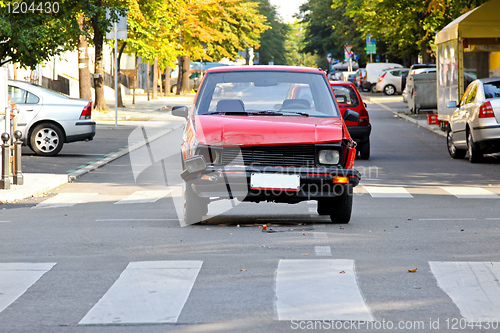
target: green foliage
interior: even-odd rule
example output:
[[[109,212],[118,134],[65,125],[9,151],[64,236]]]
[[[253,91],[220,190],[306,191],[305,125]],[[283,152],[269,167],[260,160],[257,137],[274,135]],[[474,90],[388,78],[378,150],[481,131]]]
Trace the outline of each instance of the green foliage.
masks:
[[[283,23],[277,12],[276,7],[270,4],[269,0],[254,0],[259,3],[259,12],[266,17],[266,23],[270,28],[262,33],[260,40],[261,42],[261,46],[258,51],[259,55],[259,64],[267,64],[272,62],[276,65],[283,65],[287,64],[287,49],[284,47],[287,40],[287,35],[291,28],[285,23]]]

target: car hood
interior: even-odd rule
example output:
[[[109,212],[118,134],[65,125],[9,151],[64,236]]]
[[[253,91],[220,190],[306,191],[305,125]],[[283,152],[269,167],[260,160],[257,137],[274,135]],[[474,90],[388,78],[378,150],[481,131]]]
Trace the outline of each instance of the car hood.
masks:
[[[344,135],[343,126],[342,118],[297,117],[291,116],[238,116],[216,115],[201,115],[193,117],[193,124],[195,128],[197,140],[202,144],[219,146],[230,145],[244,146],[259,145],[298,144],[307,144],[333,142],[342,140]]]

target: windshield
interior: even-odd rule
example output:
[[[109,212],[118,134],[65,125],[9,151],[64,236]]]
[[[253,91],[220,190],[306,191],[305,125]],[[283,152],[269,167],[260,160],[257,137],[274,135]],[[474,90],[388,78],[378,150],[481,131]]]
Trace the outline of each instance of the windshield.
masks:
[[[195,106],[194,114],[255,115],[284,116],[340,117],[339,111],[334,101],[332,92],[326,79],[322,73],[275,71],[253,71],[234,71],[211,73],[207,74]]]

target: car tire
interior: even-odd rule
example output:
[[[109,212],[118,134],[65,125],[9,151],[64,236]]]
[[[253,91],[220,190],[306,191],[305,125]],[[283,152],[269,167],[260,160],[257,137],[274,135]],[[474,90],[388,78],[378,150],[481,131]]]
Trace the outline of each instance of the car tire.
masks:
[[[64,142],[64,134],[61,128],[57,125],[50,123],[41,123],[34,128],[30,135],[29,140],[29,146],[37,155],[42,156],[56,156],[61,150],[63,146]]]
[[[317,207],[317,211],[318,215],[329,215],[332,222],[335,223],[349,223],[351,216],[352,209],[353,197],[352,185],[347,185],[339,196],[328,198],[318,199]]]
[[[456,148],[456,147],[453,142],[453,133],[450,129],[447,132],[447,146],[449,154],[452,159],[462,159],[466,156],[467,150],[460,149]]]
[[[468,149],[469,161],[472,163],[476,163],[480,162],[483,158],[483,154],[480,150],[476,143],[473,140],[472,134],[470,131],[468,134],[467,141]]]
[[[369,89],[370,92],[373,93],[377,93],[376,86],[375,84],[372,84]]]
[[[370,158],[370,142],[369,140],[362,144],[358,144],[358,150],[360,155],[360,159],[367,160]]]
[[[395,86],[391,85],[386,85],[383,90],[386,95],[392,95],[396,94],[396,90]]]
[[[183,204],[184,222],[189,225],[201,222],[203,220],[203,216],[208,213],[208,200],[200,197],[194,192],[189,183],[184,183],[183,200]]]
[[[330,219],[332,223],[345,224],[350,222],[352,210],[353,198],[353,186],[349,184],[344,187],[344,191],[339,196],[333,197],[329,203],[330,213]]]

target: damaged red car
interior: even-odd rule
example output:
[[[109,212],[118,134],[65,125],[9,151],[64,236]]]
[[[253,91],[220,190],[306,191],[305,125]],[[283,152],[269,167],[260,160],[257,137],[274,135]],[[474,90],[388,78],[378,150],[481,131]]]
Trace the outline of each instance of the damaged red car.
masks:
[[[351,216],[353,197],[353,188],[360,182],[361,174],[353,168],[356,151],[355,144],[346,128],[345,121],[358,121],[359,115],[351,110],[347,110],[342,117],[324,71],[313,68],[280,66],[243,66],[214,68],[207,71],[191,110],[184,106],[175,106],[171,114],[187,118],[181,151],[184,185],[184,221],[190,224],[202,221],[212,200],[237,199],[241,201],[258,202],[297,203],[308,200],[316,200],[318,215],[328,215],[333,223],[349,223]]]

